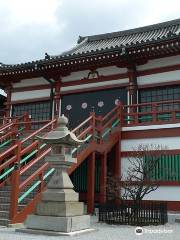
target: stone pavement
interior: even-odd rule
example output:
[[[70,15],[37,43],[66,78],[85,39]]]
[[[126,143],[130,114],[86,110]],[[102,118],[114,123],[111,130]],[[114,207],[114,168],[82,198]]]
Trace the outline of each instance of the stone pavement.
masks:
[[[97,229],[97,231],[90,233],[84,234],[77,236],[67,237],[59,236],[49,237],[51,236],[38,235],[34,235],[15,232],[13,228],[0,228],[0,240],[65,240],[69,239],[82,240],[142,240],[140,239],[147,240],[180,240],[180,224],[167,224],[163,226],[151,226],[145,227],[143,228],[144,232],[141,236],[135,234],[135,227],[131,226],[125,226],[119,225],[121,226],[110,225],[99,223],[98,224],[97,219],[96,217],[92,217],[91,219],[92,223],[92,227]]]

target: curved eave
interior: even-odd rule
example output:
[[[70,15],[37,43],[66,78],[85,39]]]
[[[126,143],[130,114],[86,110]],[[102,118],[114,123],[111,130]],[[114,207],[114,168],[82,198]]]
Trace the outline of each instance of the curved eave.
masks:
[[[41,74],[42,71],[47,72],[52,70],[69,69],[78,67],[78,69],[85,64],[89,64],[101,62],[106,61],[110,59],[116,61],[124,61],[127,56],[131,57],[135,60],[141,53],[141,56],[148,56],[149,52],[160,54],[160,53],[165,54],[169,52],[176,52],[180,51],[180,35],[171,37],[158,40],[156,40],[149,42],[142,43],[137,43],[132,45],[116,47],[108,48],[100,50],[93,51],[80,54],[74,54],[57,57],[50,59],[45,59],[36,61],[29,63],[13,65],[13,67],[6,67],[0,68],[0,78],[7,77],[12,77],[20,75],[26,75],[33,74],[31,75]]]

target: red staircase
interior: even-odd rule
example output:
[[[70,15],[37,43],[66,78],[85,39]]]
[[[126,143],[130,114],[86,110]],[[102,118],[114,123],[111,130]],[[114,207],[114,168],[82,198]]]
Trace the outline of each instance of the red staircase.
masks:
[[[26,216],[32,212],[37,202],[40,198],[41,192],[45,189],[48,179],[54,170],[48,164],[44,162],[44,158],[51,150],[46,144],[42,144],[36,139],[36,135],[44,135],[56,126],[56,119],[49,122],[39,129],[34,131],[30,130],[32,125],[37,124],[26,117],[25,121],[13,121],[8,125],[1,127],[8,132],[3,135],[3,139],[8,138],[12,140],[13,144],[7,149],[0,154],[0,196],[1,206],[5,206],[0,211],[0,225],[4,224],[21,222],[25,220]],[[75,164],[67,171],[70,175],[85,159],[89,158],[89,168],[88,181],[92,184],[88,185],[87,202],[89,214],[93,212],[94,204],[94,187],[95,155],[96,151],[101,154],[103,163],[102,167],[101,186],[102,184],[101,193],[102,196],[101,201],[105,201],[104,197],[105,195],[106,163],[106,155],[119,140],[120,132],[121,106],[116,106],[112,111],[102,118],[103,117],[96,117],[95,113],[91,113],[90,117],[83,122],[77,127],[73,131],[79,139],[86,139],[88,143],[84,144],[78,148],[73,150],[74,157],[77,157],[77,164]],[[20,140],[20,133],[18,138],[16,133],[19,133],[20,126],[27,130],[25,132],[26,137]],[[12,138],[16,135],[15,139]]]

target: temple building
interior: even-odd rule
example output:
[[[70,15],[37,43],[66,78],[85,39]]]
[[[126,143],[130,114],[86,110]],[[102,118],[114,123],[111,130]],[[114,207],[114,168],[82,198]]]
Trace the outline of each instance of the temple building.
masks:
[[[82,156],[77,168],[71,171],[71,177],[76,188],[80,193],[81,199],[88,202],[88,209],[91,213],[95,203],[104,202],[106,176],[108,171],[112,171],[117,176],[125,173],[127,165],[128,157],[140,143],[145,144],[160,144],[168,147],[167,154],[161,158],[161,162],[156,168],[156,175],[154,181],[158,182],[159,188],[147,196],[146,199],[168,201],[168,210],[180,210],[180,86],[180,19],[128,30],[90,36],[79,36],[77,44],[69,50],[55,56],[46,53],[44,59],[13,65],[0,64],[0,84],[8,95],[5,103],[4,115],[6,119],[13,118],[28,113],[29,119],[32,124],[31,129],[37,130],[42,124],[52,120],[63,114],[69,118],[69,127],[74,130],[90,117],[93,121],[81,132],[86,131],[86,137],[92,123],[95,131],[91,131],[91,136],[102,129],[108,129],[110,125],[115,126],[116,132],[112,132],[108,143],[103,141],[104,132],[98,142]],[[162,172],[161,166],[165,166],[166,170]],[[113,108],[117,113],[113,118]],[[101,144],[99,148],[95,149],[96,144]],[[95,125],[97,120],[102,126]],[[118,120],[117,126],[113,121]]]

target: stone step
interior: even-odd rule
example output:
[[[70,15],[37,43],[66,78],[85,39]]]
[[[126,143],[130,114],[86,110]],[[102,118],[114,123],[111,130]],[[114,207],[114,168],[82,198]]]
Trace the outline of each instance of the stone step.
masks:
[[[10,197],[7,196],[7,197],[2,196],[4,197],[0,197],[0,204],[9,203],[10,203]],[[32,198],[27,198],[23,199],[21,203],[23,204],[27,204]],[[33,198],[33,195],[32,196]]]
[[[0,219],[9,219],[9,211],[0,211]]]
[[[2,186],[4,187],[0,188],[0,192],[3,191],[11,191],[11,186],[9,185],[5,185],[7,186]]]
[[[9,226],[7,225],[11,222],[7,219],[5,219],[1,218],[0,221],[0,226]]]
[[[10,203],[1,203],[0,206],[0,211],[9,211],[10,207]],[[27,205],[19,205],[18,208],[18,210],[20,210]]]
[[[180,223],[180,218],[176,218],[175,221],[175,222]]]

